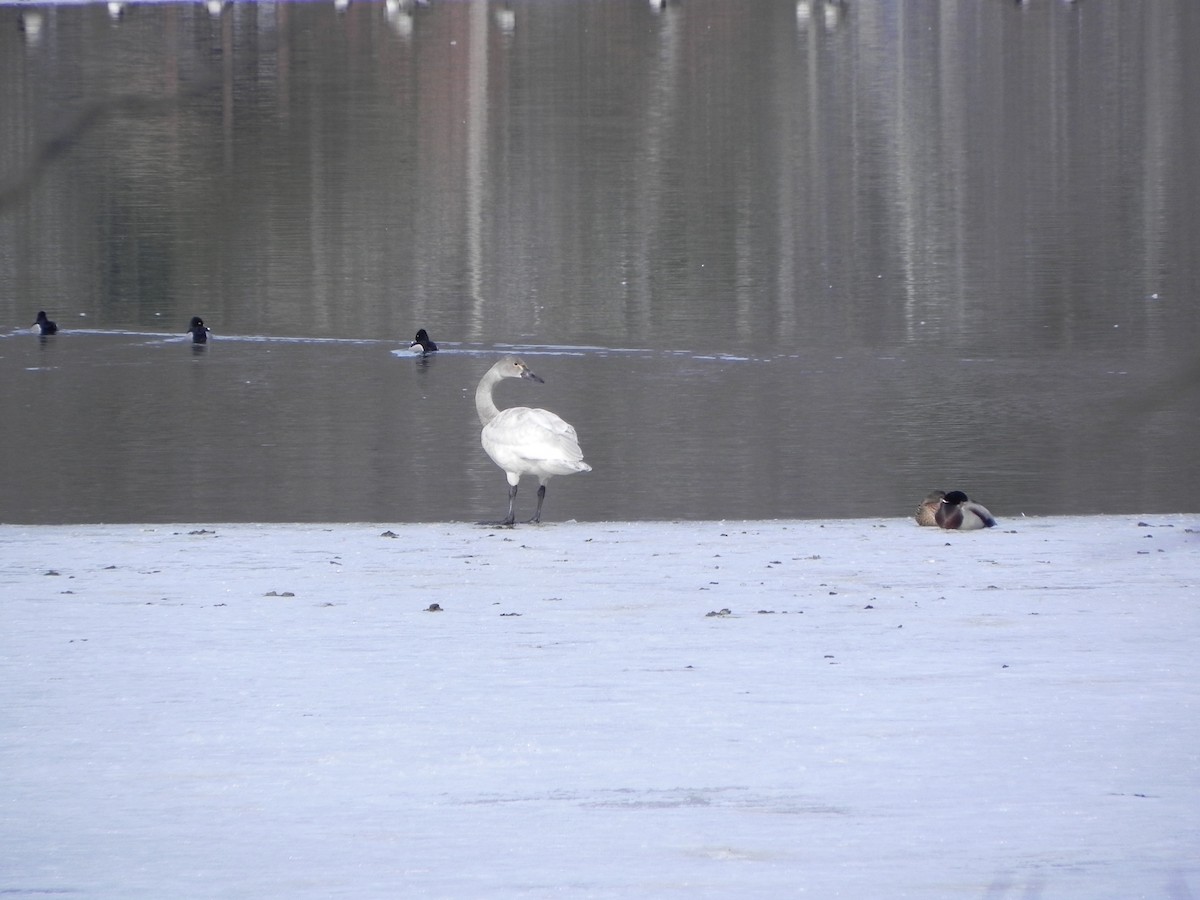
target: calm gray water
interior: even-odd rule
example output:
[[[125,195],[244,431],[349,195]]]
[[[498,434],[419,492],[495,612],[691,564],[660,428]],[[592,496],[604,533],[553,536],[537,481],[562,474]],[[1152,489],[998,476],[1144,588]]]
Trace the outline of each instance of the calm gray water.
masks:
[[[963,488],[1003,519],[1032,514],[1200,511],[1200,116],[1200,4],[1187,0],[1146,3],[862,0],[837,7],[791,0],[689,0],[659,8],[645,0],[432,1],[426,6],[334,3],[129,6],[116,18],[105,5],[0,7],[0,522],[421,521],[496,519],[506,508],[505,478],[479,448],[473,386],[498,354],[517,348],[546,384],[504,383],[499,405],[544,405],[574,422],[593,472],[550,482],[546,521],[907,515],[930,488]],[[431,359],[398,352],[422,326],[445,348]],[[198,351],[181,335],[196,313],[215,331]],[[63,330],[43,340],[27,329],[42,308]],[[535,482],[525,482],[517,513],[532,512]]]

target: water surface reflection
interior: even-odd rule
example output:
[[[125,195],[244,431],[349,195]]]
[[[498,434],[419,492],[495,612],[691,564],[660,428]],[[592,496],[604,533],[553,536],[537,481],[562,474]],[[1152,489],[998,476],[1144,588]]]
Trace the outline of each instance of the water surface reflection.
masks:
[[[616,519],[905,514],[930,488],[963,487],[1001,515],[1200,509],[1193,449],[1200,441],[1199,303],[1200,131],[1192,114],[1200,24],[1189,0],[1145,4],[873,3],[599,0],[571,3],[429,2],[177,5],[40,6],[37,35],[20,28],[28,9],[0,6],[0,171],[0,518],[9,521],[424,520],[493,518],[503,503],[504,479],[480,451],[470,392],[492,358],[511,345],[534,357],[547,385],[500,392],[507,402],[546,405],[576,424],[594,472],[551,482],[546,518]],[[421,326],[448,350],[425,361],[395,355]],[[199,354],[171,334],[199,313],[216,332]],[[16,332],[44,307],[65,329],[46,343]]]

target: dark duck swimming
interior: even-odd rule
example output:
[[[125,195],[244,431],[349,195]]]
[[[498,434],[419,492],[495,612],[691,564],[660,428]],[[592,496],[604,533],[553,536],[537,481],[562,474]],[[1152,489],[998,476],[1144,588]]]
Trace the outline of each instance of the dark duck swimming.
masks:
[[[414,339],[409,348],[415,350],[418,346],[423,354],[439,351],[436,343],[431,340],[426,330],[423,328],[417,331]]]
[[[207,342],[210,331],[200,316],[193,316],[188,331],[192,337],[192,342],[196,344],[203,344]]]
[[[51,335],[57,333],[58,327],[54,321],[48,319],[46,312],[43,310],[37,313],[36,320],[32,327],[37,328],[42,335]]]

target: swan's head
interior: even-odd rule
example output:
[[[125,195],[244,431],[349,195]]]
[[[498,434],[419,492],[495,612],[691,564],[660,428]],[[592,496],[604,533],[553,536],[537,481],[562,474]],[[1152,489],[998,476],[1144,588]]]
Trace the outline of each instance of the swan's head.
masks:
[[[517,357],[509,356],[502,360],[498,365],[500,376],[504,378],[524,378],[540,383],[544,383],[544,379],[532,372],[524,361]]]

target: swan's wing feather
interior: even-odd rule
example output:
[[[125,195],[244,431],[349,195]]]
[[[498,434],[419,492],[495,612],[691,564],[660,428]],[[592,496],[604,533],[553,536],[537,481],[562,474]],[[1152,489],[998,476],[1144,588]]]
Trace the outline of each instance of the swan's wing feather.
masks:
[[[501,411],[484,429],[513,445],[526,444],[530,445],[547,444],[558,447],[569,445],[578,450],[578,437],[574,427],[555,414],[543,409],[517,407]]]
[[[574,428],[555,414],[543,409],[516,407],[502,411],[483,428],[481,438],[484,449],[500,467],[508,471],[523,471],[532,473],[561,474],[588,470]]]
[[[517,430],[526,436],[537,431],[564,436],[573,442],[578,442],[575,428],[556,414],[545,409],[522,407],[515,407],[501,411],[496,421],[506,428]]]

